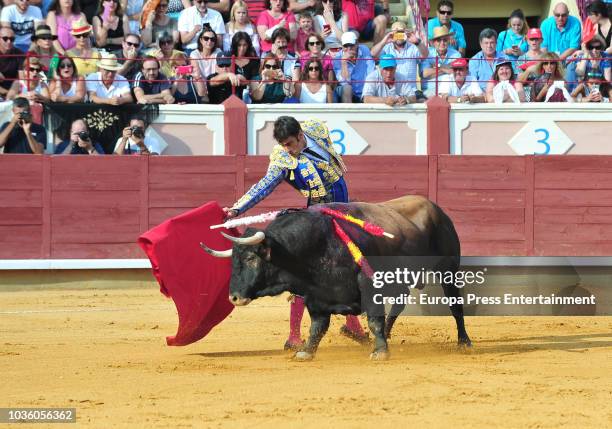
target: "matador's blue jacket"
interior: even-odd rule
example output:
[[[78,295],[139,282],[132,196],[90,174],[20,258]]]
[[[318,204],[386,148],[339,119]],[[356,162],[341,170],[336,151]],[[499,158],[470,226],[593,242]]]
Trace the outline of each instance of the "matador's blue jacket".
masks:
[[[319,150],[326,152],[329,156],[327,161],[312,151],[304,151],[295,157],[286,152],[279,144],[275,145],[270,157],[270,162],[266,175],[257,183],[241,198],[231,207],[240,214],[251,208],[266,197],[284,180],[297,189],[308,199],[308,205],[326,202],[348,202],[348,195],[343,177],[346,169],[341,157],[335,151],[327,128],[322,122],[315,120],[310,120],[301,124],[302,130],[306,137],[315,142]]]

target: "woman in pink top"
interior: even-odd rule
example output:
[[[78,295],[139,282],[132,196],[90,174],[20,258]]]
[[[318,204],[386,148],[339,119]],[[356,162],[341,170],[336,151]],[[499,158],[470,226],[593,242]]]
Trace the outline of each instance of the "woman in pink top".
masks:
[[[56,0],[54,4],[54,9],[49,11],[46,20],[47,25],[51,28],[52,34],[57,36],[57,40],[54,41],[54,46],[57,51],[62,54],[76,46],[76,41],[70,32],[72,27],[72,23],[77,21],[81,18],[85,20],[85,15],[80,10],[78,3],[73,0]]]
[[[265,0],[266,10],[261,12],[257,20],[257,31],[261,40],[260,44],[262,53],[270,51],[272,45],[271,40],[272,34],[276,28],[283,27],[289,30],[291,39],[290,47],[297,37],[297,25],[294,14],[288,11],[288,0]]]

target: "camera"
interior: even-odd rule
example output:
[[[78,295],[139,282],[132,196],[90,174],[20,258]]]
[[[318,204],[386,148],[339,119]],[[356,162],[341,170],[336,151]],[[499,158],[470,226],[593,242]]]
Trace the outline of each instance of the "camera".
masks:
[[[78,131],[78,136],[81,140],[86,141],[88,141],[90,138],[90,136],[88,132],[86,131],[80,131],[79,133]]]
[[[142,127],[136,126],[131,126],[130,129],[132,133],[132,137],[133,136],[137,138],[143,138],[144,136],[144,130]]]
[[[28,123],[32,121],[32,116],[30,112],[28,111],[23,111],[19,113],[19,118],[20,120]]]

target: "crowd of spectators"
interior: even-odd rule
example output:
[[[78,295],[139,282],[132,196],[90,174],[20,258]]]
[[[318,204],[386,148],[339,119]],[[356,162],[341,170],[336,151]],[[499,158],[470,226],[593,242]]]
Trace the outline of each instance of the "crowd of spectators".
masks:
[[[587,102],[607,102],[612,95],[612,61],[610,4],[596,0],[586,6],[588,24],[571,15],[565,3],[555,4],[552,15],[531,29],[521,9],[510,12],[505,31],[483,28],[478,37],[480,51],[470,58],[465,57],[468,48],[463,27],[456,19],[453,1],[439,0],[434,15],[420,32],[400,20],[390,25],[388,0],[265,0],[263,10],[253,11],[254,2],[222,0],[95,0],[5,0],[0,15],[0,98],[8,100],[25,99],[32,103],[161,104],[221,103],[234,94],[248,103],[382,103],[393,106],[422,102],[435,95],[456,103]],[[95,145],[83,147],[88,154]],[[11,129],[19,128],[19,121]]]

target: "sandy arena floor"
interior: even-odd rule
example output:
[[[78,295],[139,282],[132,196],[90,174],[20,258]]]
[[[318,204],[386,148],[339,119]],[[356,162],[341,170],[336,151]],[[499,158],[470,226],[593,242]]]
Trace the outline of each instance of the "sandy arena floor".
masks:
[[[314,362],[296,363],[281,349],[288,327],[288,305],[283,297],[260,300],[236,311],[207,337],[191,347],[172,348],[165,345],[165,335],[176,332],[177,320],[173,303],[152,289],[22,291],[0,293],[0,366],[3,376],[0,385],[0,407],[77,407],[77,427],[113,428],[260,427],[342,428],[347,427],[426,427],[599,428],[612,426],[612,317],[467,318],[467,327],[475,346],[470,353],[459,352],[453,344],[456,333],[452,317],[400,317],[391,344],[392,360],[373,363],[368,360],[369,351],[337,335],[342,320],[336,316]]]

